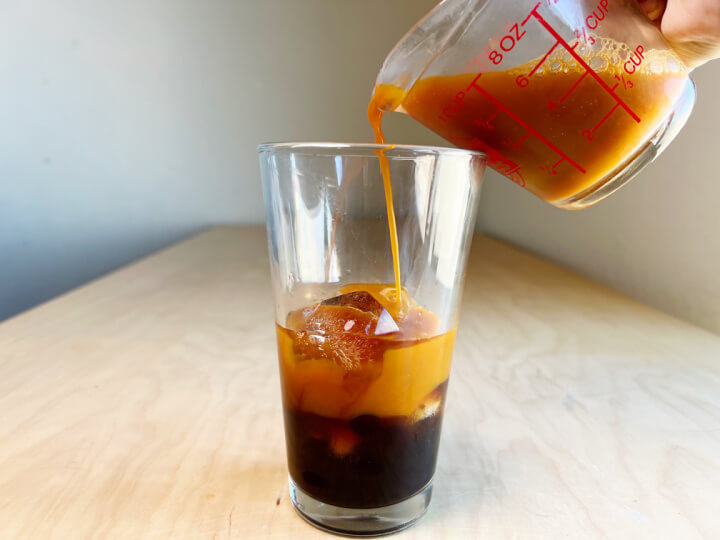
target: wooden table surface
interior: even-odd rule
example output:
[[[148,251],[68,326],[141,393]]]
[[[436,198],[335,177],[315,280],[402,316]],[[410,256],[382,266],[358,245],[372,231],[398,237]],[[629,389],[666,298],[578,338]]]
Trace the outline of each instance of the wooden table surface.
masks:
[[[211,230],[52,301],[0,325],[0,538],[48,539],[266,539],[330,538],[296,517],[289,502],[265,235],[262,229],[229,227]],[[433,502],[427,516],[398,538],[558,539],[562,538],[661,539],[720,538],[720,337],[660,313],[489,238],[476,237],[472,253],[450,387]]]

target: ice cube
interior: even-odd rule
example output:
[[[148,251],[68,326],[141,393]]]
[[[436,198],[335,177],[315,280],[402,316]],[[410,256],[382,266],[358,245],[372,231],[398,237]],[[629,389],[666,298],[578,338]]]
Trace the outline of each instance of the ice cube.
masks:
[[[376,316],[380,316],[384,308],[369,292],[363,291],[356,291],[347,293],[322,301],[320,305],[346,306],[355,308],[362,311],[374,314]]]
[[[385,335],[398,332],[399,328],[397,324],[390,314],[387,310],[383,309],[383,310],[379,317],[374,331],[375,335]]]
[[[332,451],[336,456],[341,457],[350,453],[354,448],[360,439],[352,430],[345,427],[337,427],[330,432],[330,439],[329,444]]]
[[[439,413],[442,406],[443,396],[443,392],[436,388],[436,389],[429,393],[408,418],[408,423],[411,424],[418,422]]]
[[[321,359],[330,360],[339,365],[349,372],[362,368],[358,374],[360,380],[367,377],[374,378],[377,374],[375,369],[371,369],[371,373],[364,373],[370,364],[376,364],[379,370],[386,344],[382,340],[372,337],[380,318],[372,313],[348,306],[318,304],[318,305],[291,313],[288,319],[288,327],[295,331],[293,350],[299,361],[306,359]],[[357,381],[352,381],[352,377],[345,382],[350,386],[354,386]]]
[[[323,301],[313,306],[290,313],[287,320],[287,327],[294,330],[302,330],[327,335],[343,333],[374,335],[382,336],[398,332],[400,328],[389,312],[367,291],[353,291]]]
[[[362,334],[371,335],[377,326],[378,316],[373,313],[345,305],[321,304],[302,310],[302,325],[301,329],[326,335],[347,334]]]
[[[365,334],[384,335],[399,332],[399,327],[392,316],[382,304],[375,299],[372,294],[366,291],[352,291],[321,302],[321,305],[330,305],[351,307],[362,311],[366,313],[371,313],[377,317],[370,326],[365,327]],[[352,331],[356,324],[349,320],[344,329],[347,331]]]
[[[346,372],[344,384],[350,390],[364,388],[379,375],[382,369],[382,356],[389,344],[386,340],[377,338],[399,332],[399,327],[390,314],[368,291],[353,291],[328,299],[309,307],[289,313],[286,324],[288,329],[295,331],[293,350],[298,361],[305,359],[329,360],[343,368]]]

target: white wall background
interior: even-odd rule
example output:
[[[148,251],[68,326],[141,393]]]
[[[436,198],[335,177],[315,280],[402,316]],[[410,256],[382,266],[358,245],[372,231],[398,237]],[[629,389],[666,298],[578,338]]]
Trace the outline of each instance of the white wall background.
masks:
[[[267,140],[370,140],[364,107],[382,59],[399,37],[434,4],[432,0],[57,0],[0,0],[0,275],[0,320],[211,224],[229,222],[261,222],[263,213],[254,146]],[[488,174],[478,228],[526,248],[639,299],[720,332],[720,184],[717,172],[720,64],[698,69],[699,104],[688,126],[667,152],[632,184],[596,208],[573,213],[556,210],[494,174]],[[403,116],[389,117],[387,132],[393,141],[434,144],[440,140]]]
[[[259,222],[264,218],[255,145],[272,140],[370,140],[365,108],[378,70],[388,50],[435,2],[427,0],[0,0],[0,320],[212,224],[226,222]],[[402,141],[404,134],[421,128],[409,124],[392,132]]]

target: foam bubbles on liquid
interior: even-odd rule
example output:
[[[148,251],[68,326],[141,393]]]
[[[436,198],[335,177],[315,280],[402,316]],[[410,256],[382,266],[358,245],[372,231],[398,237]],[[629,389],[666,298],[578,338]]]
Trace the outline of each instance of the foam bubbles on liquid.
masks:
[[[607,69],[609,63],[607,58],[602,56],[593,56],[588,63],[591,68],[596,71],[599,71]]]
[[[624,64],[633,59],[637,60],[637,53],[626,44],[605,37],[591,36],[596,42],[591,46],[581,41],[575,50],[593,70],[605,72],[611,74],[625,74]],[[634,73],[659,74],[686,74],[687,70],[674,52],[669,49],[665,50],[651,49],[642,52],[643,56],[639,66],[635,66]],[[584,70],[564,47],[557,47],[547,58],[539,69],[535,70],[535,75],[541,76],[556,73],[580,72]],[[519,74],[526,74],[534,68],[544,55],[539,55],[536,59],[510,70]]]

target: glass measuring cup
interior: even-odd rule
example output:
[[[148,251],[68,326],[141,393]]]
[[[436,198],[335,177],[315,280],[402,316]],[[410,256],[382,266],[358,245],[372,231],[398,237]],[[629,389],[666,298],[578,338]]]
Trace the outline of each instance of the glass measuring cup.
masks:
[[[413,28],[392,50],[378,75],[373,102],[380,110],[405,112],[458,147],[485,151],[491,167],[554,206],[575,210],[597,203],[629,181],[664,149],[684,125],[695,101],[695,88],[686,68],[654,24],[645,17],[634,0],[444,0]]]

